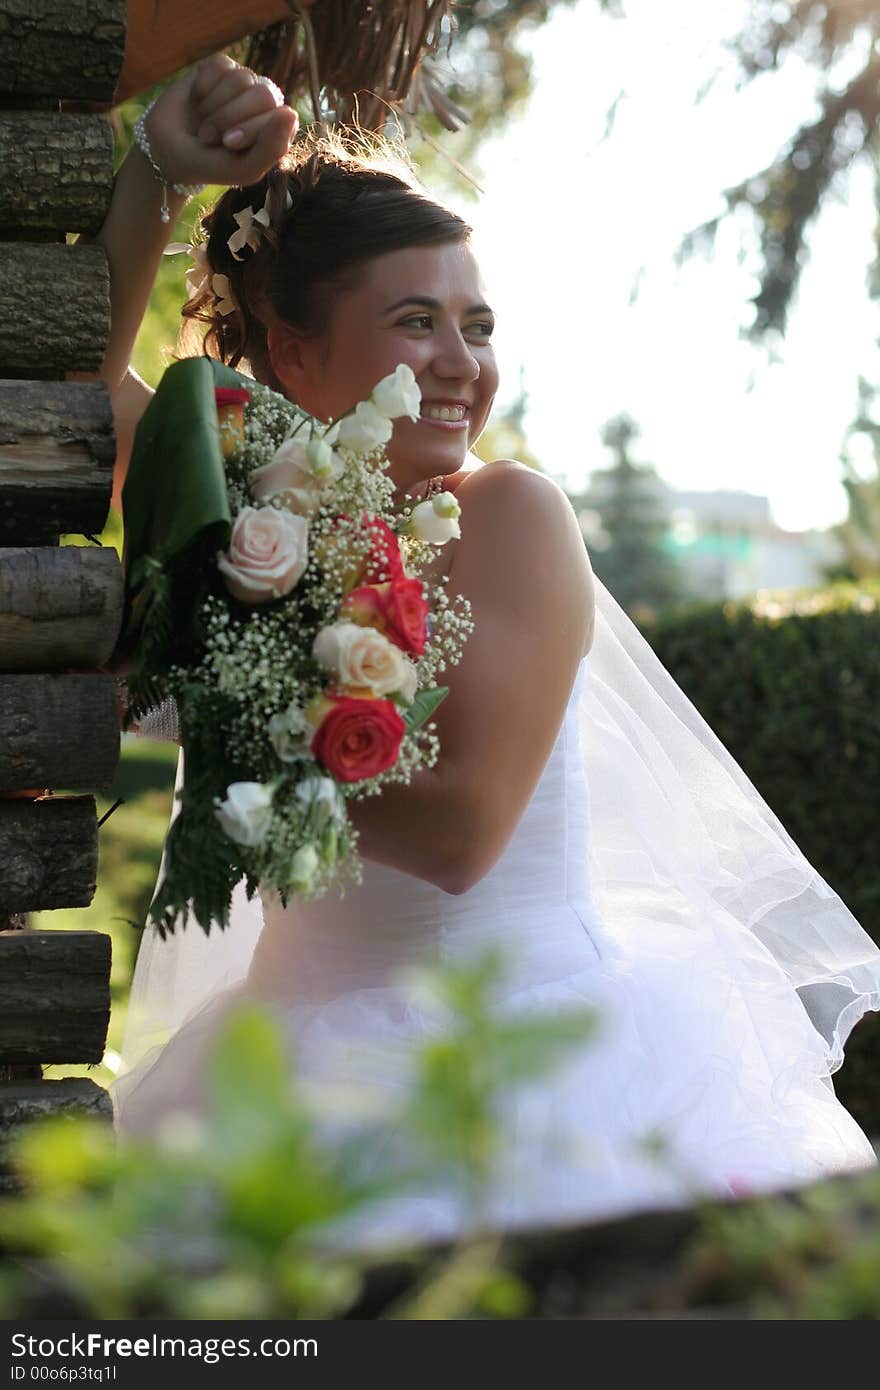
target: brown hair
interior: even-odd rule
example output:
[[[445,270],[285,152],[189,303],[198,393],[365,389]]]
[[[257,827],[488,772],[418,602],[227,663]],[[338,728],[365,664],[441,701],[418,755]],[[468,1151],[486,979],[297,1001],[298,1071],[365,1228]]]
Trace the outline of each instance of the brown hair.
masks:
[[[459,216],[429,198],[418,185],[411,165],[399,148],[383,138],[361,130],[351,129],[322,135],[308,133],[255,185],[229,188],[201,221],[205,236],[208,277],[202,288],[185,304],[178,349],[185,356],[200,350],[232,366],[247,369],[262,383],[280,389],[272,369],[267,342],[267,318],[270,312],[308,334],[320,334],[327,325],[333,293],[355,285],[359,266],[375,256],[411,246],[466,240],[472,230]],[[245,245],[237,262],[226,243],[238,227],[234,214],[249,206],[255,214],[265,203],[270,220],[256,251]],[[215,273],[227,276],[235,311],[222,315],[210,282]],[[209,325],[202,341],[197,322]]]

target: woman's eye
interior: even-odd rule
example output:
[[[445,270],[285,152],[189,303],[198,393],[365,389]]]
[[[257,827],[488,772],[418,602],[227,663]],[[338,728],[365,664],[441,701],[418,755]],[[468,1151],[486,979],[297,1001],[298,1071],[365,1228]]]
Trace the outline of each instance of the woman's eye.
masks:
[[[471,331],[475,332],[480,336],[487,338],[491,337],[494,330],[494,323],[489,321],[479,321],[471,326]]]
[[[422,314],[409,317],[403,321],[403,326],[411,327],[425,328],[430,329],[432,325],[432,320],[430,314]]]

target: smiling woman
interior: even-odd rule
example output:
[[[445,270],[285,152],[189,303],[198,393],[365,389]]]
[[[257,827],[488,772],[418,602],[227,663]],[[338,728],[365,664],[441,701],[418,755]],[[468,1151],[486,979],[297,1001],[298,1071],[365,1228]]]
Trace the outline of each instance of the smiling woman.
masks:
[[[276,1008],[326,1139],[361,1140],[369,1106],[391,1108],[444,1024],[426,997],[401,998],[401,969],[462,963],[488,951],[508,951],[512,971],[498,989],[498,1007],[520,1016],[590,1005],[601,1011],[601,1038],[576,1050],[561,1073],[507,1097],[505,1143],[481,1216],[500,1226],[550,1223],[686,1201],[697,1189],[717,1196],[785,1186],[875,1162],[871,1145],[835,1097],[830,1081],[849,1029],[866,1008],[880,1008],[880,953],[802,855],[601,585],[595,583],[573,509],[552,480],[510,459],[469,467],[469,451],[487,420],[498,383],[487,297],[464,221],[424,195],[398,151],[357,136],[306,139],[227,191],[206,219],[187,314],[189,334],[206,324],[205,349],[327,420],[336,419],[402,363],[411,368],[422,398],[418,416],[387,421],[389,474],[400,494],[451,488],[460,508],[460,537],[445,546],[447,598],[466,597],[475,626],[435,716],[441,752],[436,765],[353,805],[364,872],[358,887],[314,901],[247,900],[239,884],[228,930],[204,935],[194,926],[164,942],[144,933],[132,993],[122,1072],[112,1092],[120,1135],[153,1133],[177,1110],[196,1114],[208,1104],[209,1046],[228,1009],[246,997]],[[456,1234],[474,1221],[464,1192],[441,1181],[378,1204],[362,1227],[337,1230],[339,1240],[370,1244]],[[224,102],[207,92],[212,123],[222,131]],[[223,92],[241,79],[225,67],[215,75]],[[643,1141],[665,1135],[665,1164]]]

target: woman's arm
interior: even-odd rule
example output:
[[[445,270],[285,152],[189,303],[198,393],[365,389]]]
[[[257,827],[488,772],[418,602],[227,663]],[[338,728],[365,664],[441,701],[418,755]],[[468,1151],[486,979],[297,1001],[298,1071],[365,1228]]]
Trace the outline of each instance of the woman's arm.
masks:
[[[111,506],[118,511],[122,512],[122,491],[129,466],[136,428],[154,393],[152,388],[130,367],[121,381],[121,385],[112,397],[116,449]]]
[[[223,54],[205,59],[163,91],[145,123],[153,156],[169,184],[246,184],[256,181],[285,154],[297,125],[296,113],[288,106],[277,104],[278,92]],[[134,342],[146,308],[160,261],[185,200],[168,189],[169,223],[160,221],[162,187],[143,152],[133,146],[118,171],[107,217],[96,239],[106,250],[110,269],[111,329],[106,354],[96,376],[106,381],[112,397],[118,391],[126,375]],[[70,379],[89,380],[92,374],[70,374]]]
[[[582,536],[569,501],[553,481],[520,464],[504,461],[477,470],[458,486],[462,531],[449,581],[449,594],[464,593],[471,602],[475,627],[460,663],[449,672],[450,693],[435,715],[441,750],[436,768],[417,773],[408,787],[384,787],[381,797],[348,805],[364,857],[425,879],[453,894],[468,890],[492,867],[506,846],[529,801],[558,734],[580,659],[591,643],[594,612],[592,573]]]

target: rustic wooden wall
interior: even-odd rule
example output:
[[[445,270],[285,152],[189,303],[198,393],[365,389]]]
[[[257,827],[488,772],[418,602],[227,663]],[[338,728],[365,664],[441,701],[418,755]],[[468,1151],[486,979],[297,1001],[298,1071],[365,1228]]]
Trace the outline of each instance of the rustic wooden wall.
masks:
[[[109,284],[106,257],[98,244],[67,244],[68,234],[96,233],[107,213],[113,184],[111,131],[102,110],[111,104],[122,66],[126,27],[126,0],[0,0],[0,332],[0,1188],[11,1181],[3,1159],[12,1129],[54,1109],[111,1113],[107,1094],[91,1080],[43,1081],[40,1063],[95,1063],[103,1056],[109,1016],[110,937],[100,932],[31,931],[24,913],[89,904],[95,891],[99,835],[93,790],[108,788],[118,762],[119,736],[115,680],[100,669],[113,650],[122,614],[121,568],[115,550],[58,546],[62,533],[98,534],[109,509],[114,451],[112,409],[103,382],[67,382],[66,373],[98,372],[109,335]]]

